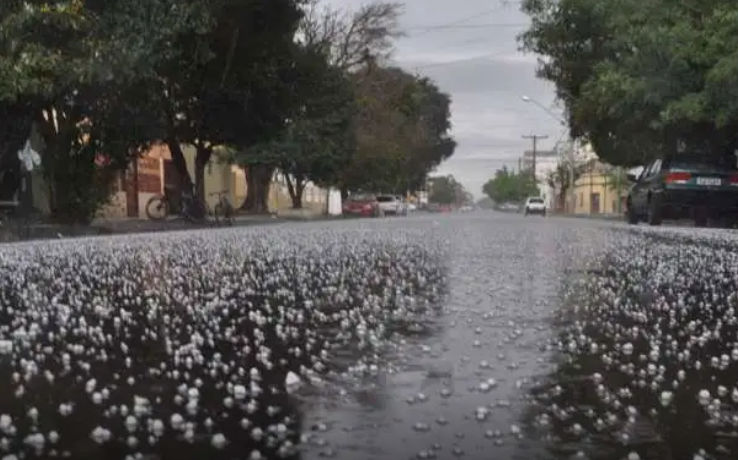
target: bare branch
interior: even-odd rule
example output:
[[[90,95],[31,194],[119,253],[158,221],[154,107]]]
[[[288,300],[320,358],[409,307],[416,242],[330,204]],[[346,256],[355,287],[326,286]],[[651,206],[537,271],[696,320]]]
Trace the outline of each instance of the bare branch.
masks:
[[[301,39],[306,46],[314,47],[328,54],[334,65],[348,71],[365,64],[371,60],[387,60],[392,53],[394,40],[403,35],[399,28],[398,19],[402,12],[402,5],[398,3],[375,3],[363,6],[353,14],[328,8],[319,8],[317,0],[311,0],[306,8],[300,31]]]

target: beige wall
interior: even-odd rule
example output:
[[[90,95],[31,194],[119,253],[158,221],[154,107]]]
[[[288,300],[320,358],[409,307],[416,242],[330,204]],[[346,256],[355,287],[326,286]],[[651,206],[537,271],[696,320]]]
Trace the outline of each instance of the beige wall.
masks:
[[[595,172],[596,173],[587,173],[582,176],[576,181],[574,190],[575,202],[575,214],[590,214],[592,210],[593,195],[599,195],[599,213],[604,214],[616,214],[619,212],[618,207],[618,194],[614,184],[611,183],[608,176],[604,174]],[[621,192],[625,193],[625,187]],[[621,206],[620,213],[623,210]]]

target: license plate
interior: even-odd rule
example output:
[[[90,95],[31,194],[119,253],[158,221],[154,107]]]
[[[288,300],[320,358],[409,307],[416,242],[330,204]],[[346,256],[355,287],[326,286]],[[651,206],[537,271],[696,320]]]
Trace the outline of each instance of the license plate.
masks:
[[[697,185],[710,186],[718,186],[722,185],[722,181],[720,178],[706,177],[698,177],[696,180]]]

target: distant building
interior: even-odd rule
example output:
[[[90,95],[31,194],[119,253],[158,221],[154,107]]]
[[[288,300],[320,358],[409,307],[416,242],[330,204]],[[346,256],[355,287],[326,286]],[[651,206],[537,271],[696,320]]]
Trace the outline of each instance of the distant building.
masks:
[[[624,213],[627,198],[628,188],[627,184],[618,180],[615,168],[597,160],[590,160],[587,164],[584,173],[576,180],[573,190],[574,214],[587,215],[608,214],[615,215]]]

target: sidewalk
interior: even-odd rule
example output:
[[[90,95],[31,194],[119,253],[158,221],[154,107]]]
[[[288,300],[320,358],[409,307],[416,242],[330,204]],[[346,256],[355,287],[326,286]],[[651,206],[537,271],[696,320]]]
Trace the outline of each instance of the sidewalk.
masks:
[[[0,242],[7,242],[75,237],[138,233],[202,229],[209,228],[225,228],[225,226],[219,226],[212,222],[200,224],[190,223],[179,217],[162,221],[154,221],[142,219],[98,219],[89,225],[66,225],[44,222],[37,222],[25,223],[21,221],[11,221],[4,227],[0,227]],[[291,220],[270,215],[241,215],[234,218],[233,227],[272,224]]]

